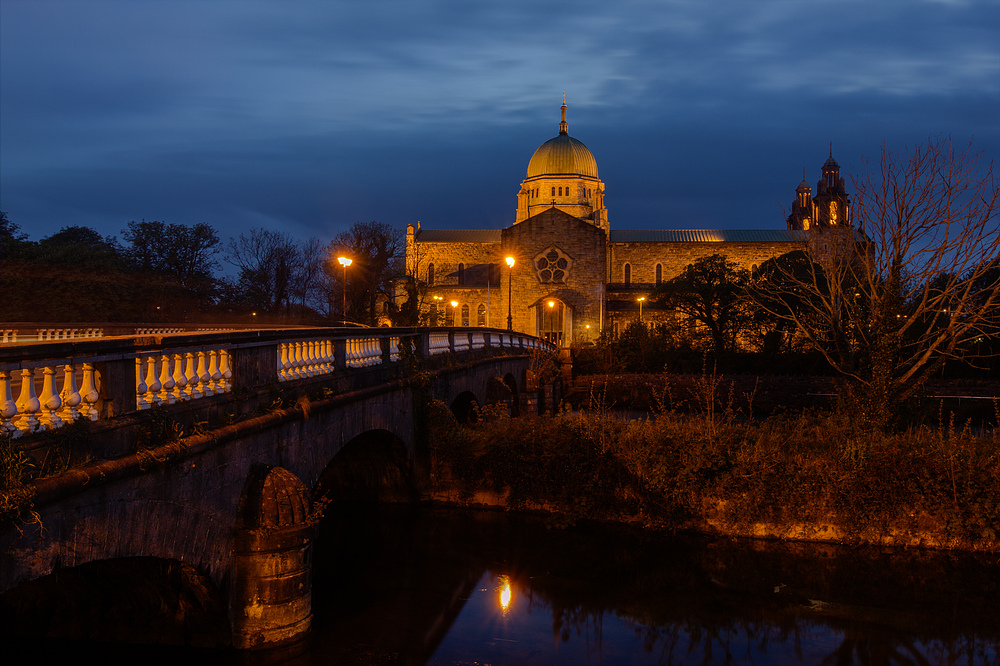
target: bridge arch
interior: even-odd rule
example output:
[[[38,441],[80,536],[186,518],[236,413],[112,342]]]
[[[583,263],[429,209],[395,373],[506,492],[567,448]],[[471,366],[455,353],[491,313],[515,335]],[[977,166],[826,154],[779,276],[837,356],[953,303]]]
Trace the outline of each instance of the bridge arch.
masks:
[[[456,419],[460,423],[466,423],[478,421],[481,417],[481,408],[479,400],[473,392],[469,391],[463,391],[457,395],[451,403],[450,408]]]
[[[223,647],[231,643],[227,605],[222,592],[209,577],[188,564],[175,559],[145,556],[96,560],[72,567],[61,568],[50,574],[24,583],[0,595],[0,616],[3,620],[5,635],[42,639],[49,638],[124,643],[152,643],[196,647]]]
[[[319,475],[313,493],[314,501],[332,502],[341,501],[391,502],[410,502],[417,498],[412,459],[406,443],[392,432],[384,429],[372,429],[357,435],[343,446]]]

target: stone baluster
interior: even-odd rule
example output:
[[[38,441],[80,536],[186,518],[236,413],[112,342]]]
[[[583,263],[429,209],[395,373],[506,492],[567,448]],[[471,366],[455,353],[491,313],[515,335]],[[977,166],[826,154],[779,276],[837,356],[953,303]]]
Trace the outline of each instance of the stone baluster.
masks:
[[[296,356],[296,348],[294,342],[287,342],[288,352],[288,360],[287,379],[289,382],[298,378],[298,370]]]
[[[86,418],[92,421],[98,419],[99,413],[96,407],[99,396],[95,380],[95,370],[93,365],[88,363],[83,363],[83,369],[81,393],[82,401],[84,406],[81,410],[81,415]]]
[[[55,429],[65,424],[57,412],[63,404],[56,389],[56,383],[55,379],[56,371],[55,367],[47,366],[43,368],[43,384],[42,393],[40,397],[41,414],[40,421],[45,429]]]
[[[177,403],[177,399],[173,392],[175,384],[171,371],[171,355],[164,354],[160,357],[161,367],[161,371],[159,376],[160,390],[158,395],[160,403],[171,404]]]
[[[309,343],[309,353],[311,374],[314,376],[318,375],[322,373],[320,347],[320,341],[316,340],[311,340]]]
[[[20,432],[13,423],[13,419],[18,413],[17,405],[14,400],[12,395],[10,378],[8,372],[0,370],[0,433],[11,433],[12,437],[20,436]]]
[[[316,374],[325,374],[328,370],[328,363],[325,340],[317,340],[315,343],[315,352]]]
[[[378,338],[369,338],[367,341],[367,346],[368,366],[373,366],[381,363],[381,346]]]
[[[296,356],[298,367],[298,376],[301,378],[305,378],[310,376],[310,372],[308,366],[308,343],[300,341],[296,343]]]
[[[230,392],[232,387],[231,379],[233,374],[230,365],[230,353],[226,350],[220,350],[220,365],[219,369],[222,376],[221,384],[223,392]]]
[[[362,340],[359,338],[351,338],[350,343],[350,352],[349,357],[351,360],[350,365],[353,367],[363,367],[363,353]]]
[[[328,372],[326,350],[326,340],[316,340],[314,343],[315,369],[315,374],[324,374]]]
[[[199,375],[195,370],[195,354],[191,352],[184,353],[186,364],[185,374],[187,378],[187,387],[185,392],[186,400],[202,398],[202,395],[199,389]]]
[[[41,404],[36,395],[34,385],[34,377],[32,369],[21,369],[21,388],[19,396],[16,402],[18,416],[15,422],[18,429],[23,431],[32,432],[40,426],[37,417]]]
[[[139,411],[151,408],[150,403],[145,399],[148,392],[148,386],[146,382],[141,360],[136,357],[135,362],[136,390],[136,406]]]
[[[389,356],[391,362],[396,362],[399,360],[400,352],[400,337],[393,336],[395,337],[390,337],[389,346]]]
[[[210,378],[209,383],[212,394],[219,394],[224,391],[220,382],[222,378],[222,374],[219,368],[219,350],[212,350],[208,352],[209,358],[209,362],[208,373]]]
[[[327,372],[332,372],[335,370],[336,360],[336,352],[334,342],[331,338],[326,341]]]
[[[172,375],[174,383],[173,393],[177,401],[184,401],[190,398],[187,387],[187,378],[184,367],[185,365],[185,355],[178,353],[173,355],[174,371]]]
[[[197,367],[198,389],[201,393],[201,397],[211,396],[213,393],[210,387],[210,376],[207,370],[206,363],[206,353],[203,351],[197,351]]]
[[[311,377],[315,375],[315,365],[313,355],[313,345],[312,341],[302,341],[303,362],[304,376]]]
[[[303,343],[300,341],[294,344],[295,355],[294,374],[296,378],[306,378],[308,375],[305,369],[305,365],[303,353]]]
[[[146,359],[147,369],[147,373],[145,379],[148,391],[145,399],[152,405],[161,403],[162,399],[160,395],[162,384],[159,379],[156,366],[157,358],[151,356]]]
[[[288,380],[288,371],[290,367],[290,362],[288,356],[288,343],[279,343],[278,375],[278,381],[283,382]]]
[[[64,421],[73,422],[81,415],[78,408],[82,401],[82,397],[76,386],[75,370],[72,365],[68,364],[64,366],[64,378],[62,390],[60,395],[63,405],[63,409],[60,415]]]

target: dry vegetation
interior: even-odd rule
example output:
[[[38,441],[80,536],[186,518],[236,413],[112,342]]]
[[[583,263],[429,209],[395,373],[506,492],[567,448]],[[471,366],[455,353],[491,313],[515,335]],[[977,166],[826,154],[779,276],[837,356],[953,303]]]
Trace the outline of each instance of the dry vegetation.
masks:
[[[992,550],[1000,550],[1000,446],[992,430],[974,431],[970,426],[914,427],[903,432],[882,433],[856,427],[851,419],[835,411],[818,415],[775,415],[762,420],[747,418],[729,404],[710,399],[727,393],[718,380],[708,377],[702,379],[702,409],[682,414],[665,406],[645,420],[631,420],[597,410],[533,418],[511,419],[487,409],[482,423],[458,426],[445,405],[432,402],[430,430],[437,489],[460,489],[466,502],[491,493],[509,508],[550,510],[556,523],[587,519],[625,521],[667,530],[688,529],[728,534]]]

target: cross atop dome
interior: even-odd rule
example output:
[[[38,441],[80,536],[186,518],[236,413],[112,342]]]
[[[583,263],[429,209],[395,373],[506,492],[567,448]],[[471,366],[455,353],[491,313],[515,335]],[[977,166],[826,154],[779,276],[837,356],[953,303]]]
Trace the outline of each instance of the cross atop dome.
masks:
[[[561,107],[561,121],[559,125],[559,135],[568,135],[568,124],[566,119],[566,115],[567,107],[565,99],[565,91],[563,91],[563,99]]]

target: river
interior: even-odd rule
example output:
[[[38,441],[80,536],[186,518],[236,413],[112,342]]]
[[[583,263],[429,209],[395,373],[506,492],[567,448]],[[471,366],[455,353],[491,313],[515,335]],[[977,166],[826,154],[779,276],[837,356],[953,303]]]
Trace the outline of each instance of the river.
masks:
[[[616,526],[555,524],[544,518],[489,511],[467,511],[336,503],[329,508],[318,532],[314,554],[313,633],[301,646],[265,654],[239,655],[232,651],[68,645],[50,648],[76,660],[92,656],[111,662],[210,664],[427,664],[431,665],[670,664],[957,664],[1000,665],[1000,557],[993,555],[720,539],[689,535],[654,535]]]

